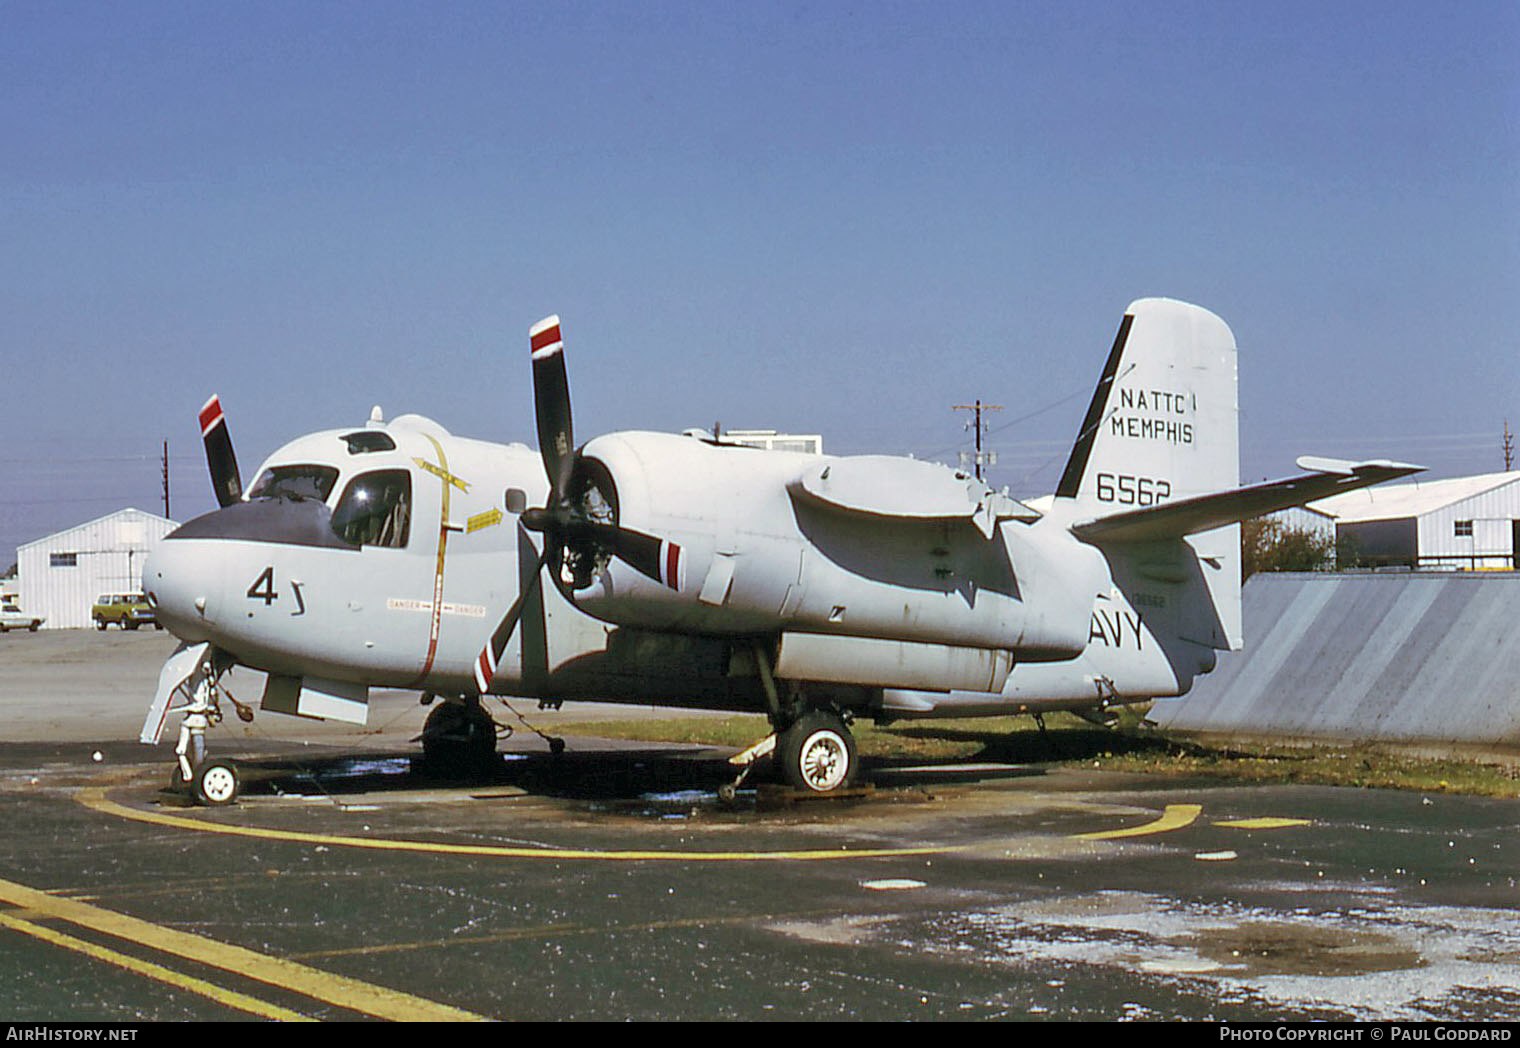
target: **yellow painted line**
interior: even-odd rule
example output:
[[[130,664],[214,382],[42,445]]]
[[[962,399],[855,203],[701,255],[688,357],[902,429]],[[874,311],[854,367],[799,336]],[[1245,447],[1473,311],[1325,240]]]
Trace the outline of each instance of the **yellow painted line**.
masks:
[[[71,950],[130,971],[206,997],[225,1006],[263,1018],[278,1021],[315,1021],[299,1013],[173,970],[152,962],[137,958],[7,914],[0,913],[0,924],[56,946]]]
[[[1190,825],[1195,821],[1202,810],[1202,806],[1194,804],[1167,805],[1161,817],[1143,825],[1124,829],[1094,832],[1076,835],[1076,839],[1089,840],[1105,840],[1138,837],[1180,829]]]
[[[270,840],[384,851],[397,851],[433,854],[568,861],[678,861],[682,862],[829,861],[868,858],[937,855],[965,849],[944,846],[745,852],[615,850],[611,851],[455,844],[358,837],[278,830],[222,823],[130,808],[108,799],[102,787],[82,789],[76,797],[82,805],[101,813],[174,828]]]
[[[63,898],[0,879],[0,902],[29,909],[45,916],[136,943],[152,949],[231,972],[349,1010],[392,1021],[487,1021],[485,1017],[435,1002],[185,932],[178,931],[72,899]]]
[[[1294,818],[1268,817],[1260,817],[1251,819],[1231,820],[1220,820],[1214,824],[1221,826],[1240,829],[1271,829],[1311,825],[1311,820]]]

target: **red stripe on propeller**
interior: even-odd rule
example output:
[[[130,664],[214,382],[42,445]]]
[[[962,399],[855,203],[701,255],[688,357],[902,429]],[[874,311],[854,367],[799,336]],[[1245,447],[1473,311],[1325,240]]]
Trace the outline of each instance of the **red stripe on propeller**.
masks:
[[[202,430],[203,437],[211,431],[217,423],[222,421],[224,417],[223,410],[219,401],[219,396],[213,395],[202,408],[199,414],[199,420]]]
[[[562,341],[560,325],[556,324],[532,335],[530,339],[530,351],[534,352]]]

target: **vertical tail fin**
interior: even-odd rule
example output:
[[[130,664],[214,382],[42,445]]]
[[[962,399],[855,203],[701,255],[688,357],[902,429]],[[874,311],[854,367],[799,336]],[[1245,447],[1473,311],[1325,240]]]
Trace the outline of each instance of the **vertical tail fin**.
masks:
[[[1168,299],[1143,299],[1133,303],[1126,312],[1055,497],[1058,504],[1067,499],[1067,518],[1077,523],[1239,487],[1237,371],[1237,350],[1233,334],[1221,319],[1200,307]],[[1169,635],[1179,679],[1187,675],[1180,649],[1236,649],[1241,642],[1238,524],[1156,542],[1094,540],[1110,561],[1116,582],[1133,602],[1148,603],[1147,622],[1158,636]],[[1213,656],[1199,652],[1199,666],[1210,663]]]
[[[1080,516],[1098,516],[1239,486],[1236,345],[1231,331],[1217,316],[1199,307],[1168,299],[1143,299],[1132,303],[1126,312],[1055,496],[1077,502]]]

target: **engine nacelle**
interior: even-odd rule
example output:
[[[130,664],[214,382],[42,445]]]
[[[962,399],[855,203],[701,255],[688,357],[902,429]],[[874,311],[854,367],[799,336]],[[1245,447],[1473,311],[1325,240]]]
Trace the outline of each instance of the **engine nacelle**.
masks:
[[[1108,581],[1102,557],[1061,528],[1041,526],[1034,513],[992,525],[974,496],[992,494],[960,473],[915,460],[834,458],[710,443],[696,438],[654,433],[618,433],[593,439],[581,452],[589,468],[604,472],[619,525],[667,540],[658,581],[613,558],[588,587],[567,594],[581,610],[611,623],[640,628],[736,635],[793,631],[1009,651],[1020,661],[1068,658],[1086,647],[1092,598]],[[881,511],[815,497],[818,476],[861,475],[890,495]]]

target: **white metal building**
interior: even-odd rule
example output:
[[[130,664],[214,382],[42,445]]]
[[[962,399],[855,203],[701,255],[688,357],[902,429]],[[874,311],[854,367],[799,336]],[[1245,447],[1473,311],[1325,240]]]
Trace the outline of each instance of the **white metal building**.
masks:
[[[129,508],[29,543],[16,549],[21,607],[29,613],[46,616],[45,628],[77,628],[91,625],[90,610],[99,594],[140,592],[142,567],[149,551],[178,524],[166,518]]]
[[[787,434],[767,429],[724,430],[720,438],[721,442],[773,450],[793,451],[817,455],[823,454],[823,437],[818,434]]]
[[[1275,515],[1287,525],[1334,538],[1338,545],[1349,547],[1363,563],[1447,570],[1514,569],[1520,548],[1520,470],[1452,479],[1376,486],[1312,502],[1306,508]]]

